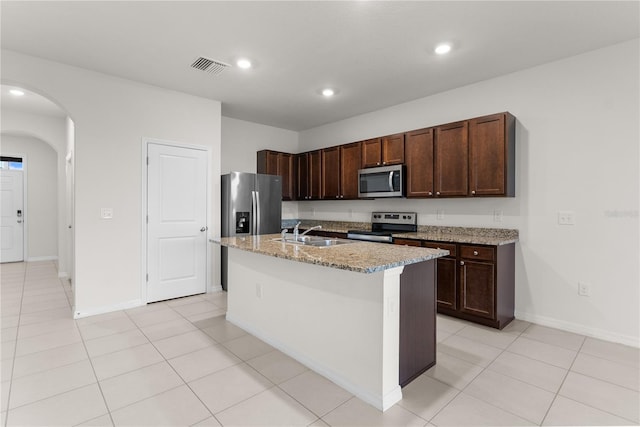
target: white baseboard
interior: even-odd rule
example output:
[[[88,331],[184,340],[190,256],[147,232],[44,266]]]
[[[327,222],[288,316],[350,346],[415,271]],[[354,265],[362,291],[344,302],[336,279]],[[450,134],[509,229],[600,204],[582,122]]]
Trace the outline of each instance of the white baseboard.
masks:
[[[67,273],[63,271],[59,271],[58,274],[58,278],[61,279],[67,279],[69,277]]]
[[[74,319],[78,319],[91,316],[108,313],[116,311],[128,309],[137,307],[145,305],[140,299],[136,299],[108,306],[94,307],[87,309],[74,309]]]
[[[515,311],[515,318],[540,325],[554,328],[594,338],[626,345],[638,348],[640,347],[640,337],[620,334],[596,328],[592,328],[579,324],[564,321],[553,318],[527,313]]]
[[[27,258],[27,262],[31,262],[48,261],[57,261],[59,257],[55,256],[40,256],[38,257],[31,257]]]
[[[402,399],[402,391],[399,385],[391,392],[386,395],[376,395],[355,385],[336,372],[312,359],[300,354],[281,342],[270,337],[265,336],[259,331],[249,325],[245,324],[227,313],[226,318],[229,322],[245,330],[256,337],[286,354],[315,372],[325,377],[365,402],[382,411],[385,411]]]

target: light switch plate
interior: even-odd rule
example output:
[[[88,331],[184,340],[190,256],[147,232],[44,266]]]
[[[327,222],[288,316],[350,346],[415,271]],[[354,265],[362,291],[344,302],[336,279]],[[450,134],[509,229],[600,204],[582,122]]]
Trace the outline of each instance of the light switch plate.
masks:
[[[113,217],[113,208],[101,208],[101,218],[104,219],[112,219]]]

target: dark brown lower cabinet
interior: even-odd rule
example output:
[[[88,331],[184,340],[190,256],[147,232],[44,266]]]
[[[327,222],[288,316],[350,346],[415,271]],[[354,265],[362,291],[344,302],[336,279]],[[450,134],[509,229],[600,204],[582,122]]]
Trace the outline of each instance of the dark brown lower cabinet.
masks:
[[[399,372],[399,384],[403,387],[434,365],[436,361],[436,338],[435,333],[436,327],[435,320],[436,305],[435,300],[436,296],[435,285],[435,262],[431,260],[414,264],[406,265],[400,277],[400,289]]]
[[[393,243],[416,246],[420,243],[423,247],[448,250],[450,255],[436,259],[436,269],[437,309],[438,313],[449,315],[499,329],[503,328],[514,319],[515,293],[515,243],[495,246],[432,241],[423,241],[416,239],[396,238]]]
[[[449,315],[499,329],[503,328],[514,319],[515,293],[515,243],[496,246],[456,244],[456,255],[454,259],[450,257],[438,259],[437,268],[437,305],[438,313]],[[425,246],[432,247],[444,244],[437,242],[426,242]]]

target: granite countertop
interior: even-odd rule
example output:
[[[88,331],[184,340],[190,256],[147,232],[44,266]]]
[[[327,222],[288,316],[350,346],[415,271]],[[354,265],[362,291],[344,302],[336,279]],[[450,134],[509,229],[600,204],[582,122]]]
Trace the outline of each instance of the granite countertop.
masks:
[[[426,261],[448,255],[448,250],[432,249],[407,246],[355,241],[351,243],[327,247],[316,247],[280,242],[280,234],[263,235],[242,237],[229,237],[213,239],[212,242],[229,247],[284,259],[363,273],[373,273],[400,266]]]
[[[519,240],[519,230],[511,229],[443,226],[419,225],[417,232],[405,232],[393,233],[393,237],[401,238],[447,242],[476,244],[497,246],[514,243]],[[338,232],[345,233],[349,230],[371,230],[371,223],[361,222],[326,221],[301,219],[300,229],[306,229],[316,225],[322,225],[322,231]],[[297,220],[285,220],[282,227],[293,227]]]

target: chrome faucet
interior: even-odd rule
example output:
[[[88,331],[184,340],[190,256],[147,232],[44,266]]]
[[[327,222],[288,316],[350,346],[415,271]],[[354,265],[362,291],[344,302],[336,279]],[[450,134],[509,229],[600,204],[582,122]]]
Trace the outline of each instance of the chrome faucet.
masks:
[[[299,233],[299,227],[301,224],[301,222],[298,222],[294,227],[293,235],[294,239],[294,241],[298,241]]]
[[[317,229],[321,229],[322,227],[321,225],[317,225],[317,226],[310,227],[310,228],[306,230],[302,233],[301,233],[299,237],[301,237],[305,235],[311,231]]]

